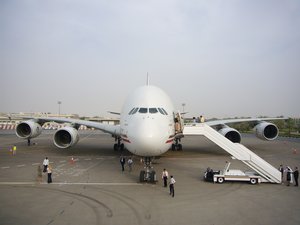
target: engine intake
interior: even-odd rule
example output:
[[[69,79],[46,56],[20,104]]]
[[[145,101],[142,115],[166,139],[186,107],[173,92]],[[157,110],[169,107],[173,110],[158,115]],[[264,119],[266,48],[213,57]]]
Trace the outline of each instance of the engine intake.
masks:
[[[27,120],[29,121],[24,121],[17,125],[15,130],[16,134],[19,138],[24,138],[28,139],[36,137],[41,134],[42,130],[42,129],[41,125],[31,120]]]
[[[59,148],[66,148],[70,147],[74,145],[78,142],[79,138],[79,136],[78,132],[75,128],[71,127],[65,127],[56,131],[56,132],[54,135],[54,144]]]
[[[277,138],[279,131],[276,125],[271,123],[266,122],[262,122],[255,126],[254,129],[256,135],[259,139],[266,140],[273,140]]]
[[[241,141],[241,136],[239,132],[235,129],[230,127],[226,127],[224,128],[223,128],[219,130],[218,131],[218,132],[231,141],[235,143],[240,143]]]

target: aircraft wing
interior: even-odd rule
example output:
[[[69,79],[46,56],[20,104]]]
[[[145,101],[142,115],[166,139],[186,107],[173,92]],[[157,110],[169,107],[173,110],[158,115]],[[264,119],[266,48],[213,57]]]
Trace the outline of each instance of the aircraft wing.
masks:
[[[24,119],[28,119],[41,125],[42,125],[47,122],[66,123],[70,124],[71,126],[75,128],[79,128],[80,126],[81,125],[100,130],[106,133],[108,133],[119,136],[120,134],[120,126],[118,125],[105,124],[103,123],[91,121],[75,119],[67,118],[47,117],[34,117],[36,118],[30,117],[21,117]]]
[[[241,136],[240,132],[233,128],[232,128],[226,124],[229,124],[246,122],[250,122],[254,128],[254,131],[257,137],[263,140],[273,140],[277,138],[279,131],[276,125],[265,121],[284,120],[287,118],[248,118],[246,119],[233,119],[221,120],[207,121],[202,124],[208,125],[209,127],[213,128],[221,134],[233,142],[237,143],[241,143]],[[182,135],[201,135],[201,129],[199,130],[199,126],[201,127],[201,123],[193,123],[185,125]]]
[[[248,122],[252,122],[259,123],[265,121],[282,120],[288,119],[286,118],[280,118],[276,117],[278,118],[254,118],[238,119],[234,119],[218,120],[209,121],[205,122],[207,125],[212,126],[222,125],[235,123]]]

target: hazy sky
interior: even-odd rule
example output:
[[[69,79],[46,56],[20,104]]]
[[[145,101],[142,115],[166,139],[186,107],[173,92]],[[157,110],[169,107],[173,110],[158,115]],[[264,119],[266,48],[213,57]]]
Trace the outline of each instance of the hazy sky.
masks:
[[[160,87],[169,94],[176,108],[182,110],[182,103],[186,104],[185,109],[191,116],[203,114],[209,117],[257,116],[261,115],[274,116],[282,115],[287,116],[300,117],[300,1],[296,0],[253,0],[249,1],[227,0],[144,0],[22,0],[0,0],[0,112],[58,112],[58,100],[62,101],[61,113],[75,113],[88,116],[107,116],[107,111],[120,111],[126,96],[135,88],[146,83],[146,73],[150,73],[150,83]]]

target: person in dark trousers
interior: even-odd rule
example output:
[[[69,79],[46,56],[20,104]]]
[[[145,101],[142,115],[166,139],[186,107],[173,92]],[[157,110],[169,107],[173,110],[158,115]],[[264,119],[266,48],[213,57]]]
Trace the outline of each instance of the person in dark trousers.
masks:
[[[291,178],[291,171],[289,167],[286,167],[286,174],[287,172],[286,176],[287,186],[290,186]]]
[[[170,194],[173,198],[175,194],[174,186],[175,182],[176,182],[172,175],[170,177],[170,182],[169,186],[170,190]]]
[[[52,183],[52,168],[50,165],[47,167],[48,181],[46,182],[51,183]]]
[[[121,166],[122,168],[122,173],[124,171],[124,167],[126,160],[124,156],[121,156],[120,159]]]
[[[32,145],[31,144],[31,141],[28,137],[27,142],[28,146]]]
[[[168,173],[168,172],[164,167],[162,174],[162,178],[164,182],[164,187],[167,187]]]
[[[284,169],[282,164],[281,164],[278,169],[281,173],[281,178],[283,184],[283,177]]]
[[[295,186],[298,186],[298,180],[299,174],[298,167],[295,167],[295,169],[293,173],[295,182]]]

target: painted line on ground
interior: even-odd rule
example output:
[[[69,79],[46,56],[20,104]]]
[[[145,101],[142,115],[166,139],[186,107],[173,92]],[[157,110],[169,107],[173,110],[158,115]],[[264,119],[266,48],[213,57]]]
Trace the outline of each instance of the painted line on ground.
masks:
[[[6,166],[8,167],[1,167],[1,169],[9,169],[11,167]]]
[[[138,183],[120,183],[116,182],[116,183],[109,182],[105,183],[106,182],[96,183],[86,183],[82,182],[76,183],[60,182],[56,182],[49,184],[45,182],[41,183],[35,182],[0,182],[0,185],[32,185],[39,184],[56,185],[79,185],[104,186],[140,186],[144,184]]]
[[[17,165],[17,167],[24,167],[26,165],[24,164],[20,165]]]

